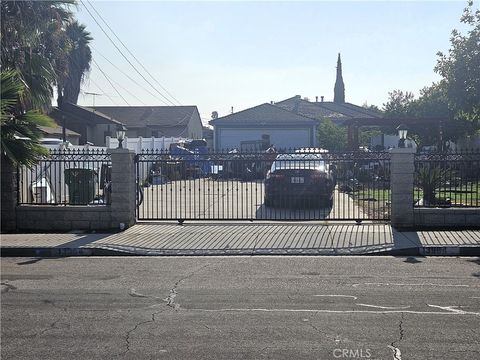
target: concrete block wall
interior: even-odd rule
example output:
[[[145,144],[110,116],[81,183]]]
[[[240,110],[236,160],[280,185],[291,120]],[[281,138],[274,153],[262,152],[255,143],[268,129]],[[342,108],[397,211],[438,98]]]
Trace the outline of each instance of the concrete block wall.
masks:
[[[111,227],[114,229],[122,229],[127,228],[135,224],[136,218],[136,178],[134,162],[135,153],[127,149],[111,149],[112,163],[112,175],[111,218]]]
[[[416,208],[414,211],[414,215],[415,227],[434,228],[469,227],[473,227],[480,228],[480,208]]]
[[[390,166],[391,172],[390,178],[391,190],[391,218],[392,226],[399,228],[411,228],[414,224],[414,214],[413,210],[414,202],[413,190],[414,180],[414,150],[411,148],[397,148],[391,150],[391,162]]]
[[[23,205],[17,207],[17,227],[19,230],[32,231],[60,231],[83,230],[92,231],[107,230],[111,229],[111,205],[103,206],[99,205],[91,206],[61,206],[39,205]]]

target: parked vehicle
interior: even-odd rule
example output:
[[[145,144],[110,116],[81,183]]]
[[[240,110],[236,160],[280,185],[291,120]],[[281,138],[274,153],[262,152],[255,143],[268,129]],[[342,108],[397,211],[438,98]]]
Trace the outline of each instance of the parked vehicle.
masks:
[[[266,176],[265,185],[265,193],[264,202],[266,206],[272,206],[291,207],[297,205],[310,205],[308,204],[323,205],[330,207],[333,205],[333,192],[335,184],[333,171],[320,153],[297,153],[293,154],[281,154],[277,156]]]
[[[51,150],[61,150],[68,149],[72,148],[72,144],[68,141],[67,140],[64,144],[63,140],[55,138],[42,138],[40,141],[41,145]]]

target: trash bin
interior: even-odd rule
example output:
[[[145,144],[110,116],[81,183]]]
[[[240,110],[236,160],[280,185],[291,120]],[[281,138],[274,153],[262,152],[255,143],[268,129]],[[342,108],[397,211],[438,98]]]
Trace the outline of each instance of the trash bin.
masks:
[[[65,181],[68,186],[69,196],[69,204],[84,205],[88,204],[94,200],[95,194],[96,177],[97,175],[95,171],[90,169],[82,169],[76,168],[74,169],[67,169],[64,171],[65,177]]]

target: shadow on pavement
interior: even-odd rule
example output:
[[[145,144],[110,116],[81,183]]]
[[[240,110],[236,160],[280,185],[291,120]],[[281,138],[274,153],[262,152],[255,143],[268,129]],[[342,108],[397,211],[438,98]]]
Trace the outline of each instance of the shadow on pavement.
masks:
[[[412,248],[419,248],[423,246],[417,232],[400,232],[392,228],[392,235],[394,248],[398,250]]]

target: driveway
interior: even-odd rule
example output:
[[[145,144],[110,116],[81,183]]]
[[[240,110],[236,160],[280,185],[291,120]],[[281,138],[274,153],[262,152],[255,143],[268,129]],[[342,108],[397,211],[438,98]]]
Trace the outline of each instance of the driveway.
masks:
[[[264,206],[264,186],[263,181],[247,182],[232,180],[194,179],[196,180],[179,180],[159,185],[153,185],[144,189],[144,201],[139,210],[139,218],[144,220],[151,219],[241,219],[276,220],[311,220],[334,219],[361,219],[365,217],[361,209],[348,194],[340,192],[336,189],[334,193],[334,204],[332,208],[309,206],[305,204],[296,204],[295,208],[276,208]]]

